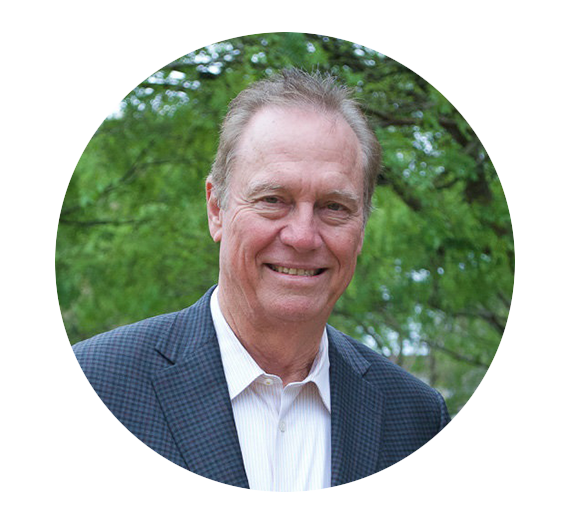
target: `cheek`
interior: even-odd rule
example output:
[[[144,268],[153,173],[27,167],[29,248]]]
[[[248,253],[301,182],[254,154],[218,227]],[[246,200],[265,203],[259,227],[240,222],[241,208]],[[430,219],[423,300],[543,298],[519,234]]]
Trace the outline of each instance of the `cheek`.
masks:
[[[343,266],[351,266],[355,264],[362,245],[362,236],[360,232],[353,232],[351,233],[338,233],[328,238],[327,242],[330,249]]]
[[[273,244],[278,235],[278,230],[274,223],[268,219],[246,218],[235,220],[224,231],[223,239],[229,256],[233,257],[233,261],[243,258],[250,262],[254,260],[255,256],[260,252]]]

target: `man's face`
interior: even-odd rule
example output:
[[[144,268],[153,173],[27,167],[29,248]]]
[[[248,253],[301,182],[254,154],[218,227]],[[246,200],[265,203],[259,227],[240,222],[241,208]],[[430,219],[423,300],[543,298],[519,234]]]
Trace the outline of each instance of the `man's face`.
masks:
[[[211,235],[215,241],[220,241],[220,267],[219,288],[222,305],[235,319],[260,320],[264,323],[288,321],[292,322],[309,321],[318,325],[326,321],[335,303],[351,281],[362,245],[364,228],[362,155],[359,143],[353,131],[341,116],[321,115],[312,110],[267,107],[256,113],[247,126],[239,143],[225,208],[220,210],[208,184],[208,212]]]

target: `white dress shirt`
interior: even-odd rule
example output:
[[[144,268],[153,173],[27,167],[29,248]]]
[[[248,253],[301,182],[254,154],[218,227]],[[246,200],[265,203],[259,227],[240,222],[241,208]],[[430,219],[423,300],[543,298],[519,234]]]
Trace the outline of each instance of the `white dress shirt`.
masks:
[[[218,340],[246,473],[251,489],[275,491],[299,491],[325,488],[330,486],[331,474],[331,430],[328,339],[325,329],[320,344],[320,348],[307,377],[301,382],[293,382],[284,387],[282,381],[278,376],[265,373],[254,360],[236,337],[222,314],[218,300],[218,289],[214,290],[211,300],[211,311]]]

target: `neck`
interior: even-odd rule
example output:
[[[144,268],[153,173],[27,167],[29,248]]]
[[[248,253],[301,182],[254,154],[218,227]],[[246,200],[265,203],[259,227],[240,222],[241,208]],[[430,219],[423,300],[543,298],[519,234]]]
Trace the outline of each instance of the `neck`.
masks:
[[[219,292],[219,304],[224,317],[234,333],[244,347],[262,370],[269,374],[277,375],[283,382],[284,386],[292,382],[301,381],[307,376],[318,353],[325,326],[326,320],[321,323],[307,322],[287,322],[280,320],[271,320],[264,317],[260,320],[254,316],[245,316],[230,311],[234,307],[225,303],[222,292]]]

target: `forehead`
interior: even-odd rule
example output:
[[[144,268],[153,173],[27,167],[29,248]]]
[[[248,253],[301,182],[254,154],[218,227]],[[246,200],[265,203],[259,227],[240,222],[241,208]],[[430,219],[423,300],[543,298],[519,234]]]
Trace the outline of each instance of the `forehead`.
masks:
[[[296,149],[300,152],[320,150],[324,152],[333,149],[357,156],[361,154],[360,144],[353,130],[339,113],[321,112],[311,107],[304,108],[290,107],[268,106],[258,111],[245,126],[237,147],[237,155],[242,157],[251,154],[261,154],[265,151],[281,150],[290,152]]]
[[[334,113],[321,113],[312,108],[284,107],[275,107],[269,106],[262,109],[254,115],[246,126],[242,134],[234,156],[236,163],[235,174],[242,182],[254,172],[262,171],[267,174],[276,174],[285,177],[287,172],[303,172],[306,177],[315,172],[327,172],[331,183],[338,173],[362,182],[362,152],[360,144],[354,132],[341,115]]]

